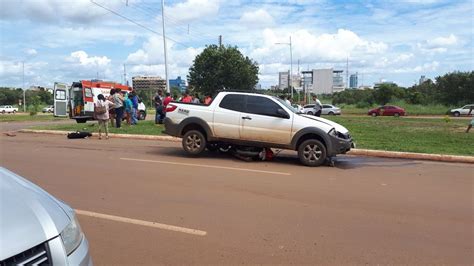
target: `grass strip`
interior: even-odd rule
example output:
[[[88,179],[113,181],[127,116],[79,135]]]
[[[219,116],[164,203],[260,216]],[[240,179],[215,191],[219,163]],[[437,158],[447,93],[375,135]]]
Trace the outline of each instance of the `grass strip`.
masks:
[[[365,149],[440,154],[461,155],[474,156],[474,151],[473,147],[474,139],[474,130],[467,134],[464,132],[470,120],[461,120],[446,118],[433,119],[429,118],[383,117],[356,117],[352,116],[346,117],[333,117],[329,116],[328,118],[348,128],[358,148]],[[154,121],[139,121],[138,125],[134,126],[130,126],[125,124],[120,129],[109,127],[110,133],[136,134],[143,135],[162,135],[163,125],[154,125]],[[72,124],[40,126],[35,127],[32,129],[75,131],[81,131],[98,132],[97,122],[90,121],[84,124]]]

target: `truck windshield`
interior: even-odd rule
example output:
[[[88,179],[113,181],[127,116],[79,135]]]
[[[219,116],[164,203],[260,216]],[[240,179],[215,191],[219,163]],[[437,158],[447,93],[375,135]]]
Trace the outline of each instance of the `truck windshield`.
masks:
[[[277,97],[273,96],[274,99],[278,101],[278,102],[286,107],[291,111],[294,113],[300,113],[297,109],[292,106],[288,104],[287,103],[287,102]]]

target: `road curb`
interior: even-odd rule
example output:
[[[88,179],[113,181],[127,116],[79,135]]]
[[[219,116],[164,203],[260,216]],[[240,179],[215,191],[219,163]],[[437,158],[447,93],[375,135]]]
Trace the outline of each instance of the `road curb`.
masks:
[[[375,157],[396,158],[406,159],[425,160],[438,161],[445,162],[468,163],[474,163],[474,156],[463,156],[453,155],[433,154],[415,153],[409,152],[405,152],[383,151],[377,150],[357,149],[353,149],[346,154],[353,155],[358,155]]]
[[[442,155],[444,154],[430,154],[406,152],[383,151],[379,150],[353,149],[346,154],[351,155],[355,155],[375,157],[393,158],[436,161],[445,162],[465,163],[469,163],[474,164],[474,156]],[[114,134],[110,133],[109,136],[115,138],[133,139],[150,140],[155,140],[177,142],[181,142],[181,139],[169,136],[135,135],[137,134]],[[48,134],[57,135],[61,135],[65,136],[69,133],[68,131],[48,130],[41,130],[23,129],[18,132],[27,133]],[[92,132],[93,136],[98,136],[98,133],[93,133]]]

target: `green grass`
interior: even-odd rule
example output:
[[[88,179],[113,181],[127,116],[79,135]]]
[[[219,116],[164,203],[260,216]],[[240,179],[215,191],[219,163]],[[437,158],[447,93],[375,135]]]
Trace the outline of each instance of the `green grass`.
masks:
[[[445,118],[440,119],[395,117],[343,117],[327,117],[330,119],[341,124],[349,129],[356,143],[358,148],[379,150],[445,154],[474,156],[474,149],[472,149],[472,143],[474,143],[474,129],[470,134],[463,133],[470,120],[464,120]],[[153,121],[139,121],[139,125],[133,126],[124,125],[121,129],[109,127],[111,133],[137,134],[144,135],[162,135],[163,125],[155,125]],[[41,126],[35,127],[35,129],[43,129],[73,131],[82,131],[97,132],[98,129],[97,122],[90,121],[85,124],[72,124]]]
[[[439,119],[433,119],[409,118],[403,117],[399,118],[391,117],[330,117],[328,118],[348,128],[356,143],[358,148],[393,151],[397,151],[462,155],[474,156],[474,151],[473,146],[474,140],[474,131],[468,134],[464,132],[470,120],[456,120],[447,118]]]
[[[32,116],[28,114],[22,113],[17,113],[15,114],[0,114],[0,122],[15,122],[36,121],[57,121],[62,120],[69,119],[69,117],[55,117],[51,114],[45,114],[39,113],[36,115]]]
[[[146,135],[162,135],[163,125],[155,125],[154,121],[139,121],[137,125],[131,126],[125,123],[124,121],[121,128],[112,127],[109,122],[109,133],[131,134]],[[51,130],[74,131],[79,131],[98,132],[98,123],[95,121],[88,121],[87,123],[79,124],[78,123],[72,124],[56,125],[40,126],[32,127],[32,129]]]
[[[450,107],[438,104],[423,105],[417,104],[409,104],[403,101],[397,101],[386,104],[389,105],[395,105],[404,108],[408,115],[408,116],[429,115],[445,115],[447,111],[457,107]],[[370,107],[365,107],[361,108],[356,105],[350,105],[342,104],[337,106],[342,109],[342,114],[367,114],[368,110],[373,108],[378,107],[378,105],[374,105]]]

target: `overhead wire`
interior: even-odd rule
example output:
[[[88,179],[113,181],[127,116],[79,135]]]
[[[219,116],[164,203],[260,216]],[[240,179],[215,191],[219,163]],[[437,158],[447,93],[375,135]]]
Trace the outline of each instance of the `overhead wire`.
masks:
[[[163,34],[152,29],[140,23],[121,14],[116,11],[113,10],[98,3],[93,0],[90,0],[90,2],[108,11],[113,14],[122,18],[142,28],[147,30],[160,36],[163,36]],[[164,37],[167,39],[175,43],[183,46],[187,48],[189,48],[191,47],[174,39],[169,37]]]
[[[157,12],[146,10],[138,6],[130,5],[127,6],[130,7],[136,11],[137,12],[145,16],[155,16]],[[186,36],[191,37],[189,38],[195,41],[206,42],[207,42],[212,39],[215,39],[215,37],[209,38],[204,38],[200,35],[199,35],[192,33],[190,34],[186,34]],[[171,23],[167,22],[167,24],[173,26],[169,29],[177,28],[181,28],[180,29],[185,32],[187,31],[186,27],[173,25],[175,23]],[[162,21],[161,20],[158,15],[154,18],[158,21]],[[167,17],[165,14],[165,18]]]
[[[175,26],[182,28],[185,31],[187,31],[187,25],[189,25],[189,23],[184,23],[177,18],[170,15],[164,14],[168,24],[169,20]],[[215,39],[216,36],[211,35],[194,27],[193,28],[193,32],[195,32],[199,34],[198,36],[202,39],[204,39],[200,36],[205,36],[209,38],[210,39]],[[143,9],[141,10],[146,9],[154,13],[160,12],[161,9],[155,9],[146,4],[142,4],[140,8]]]

